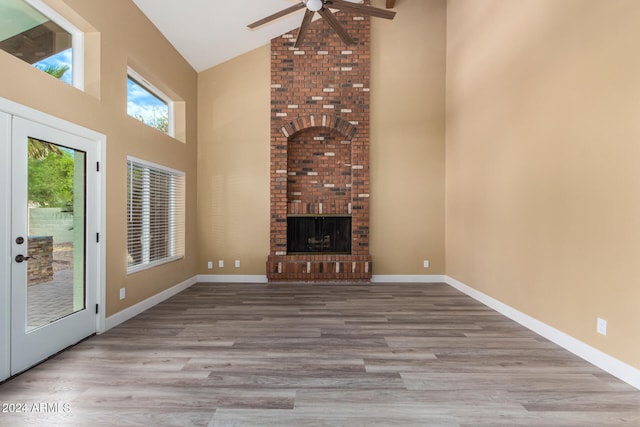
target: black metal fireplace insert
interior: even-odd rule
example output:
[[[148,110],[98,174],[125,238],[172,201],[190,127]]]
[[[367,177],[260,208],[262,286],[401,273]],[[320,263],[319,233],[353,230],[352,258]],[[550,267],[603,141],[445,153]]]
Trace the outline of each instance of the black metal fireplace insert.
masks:
[[[300,253],[324,253],[347,254],[351,254],[351,242],[352,220],[350,216],[290,216],[287,220],[287,250],[289,254]]]

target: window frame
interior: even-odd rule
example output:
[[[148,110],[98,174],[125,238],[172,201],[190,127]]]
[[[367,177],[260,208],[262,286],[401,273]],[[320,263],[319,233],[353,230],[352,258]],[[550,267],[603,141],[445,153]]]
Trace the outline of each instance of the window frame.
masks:
[[[171,137],[175,137],[175,114],[174,101],[167,95],[150,82],[142,75],[131,67],[127,65],[127,80],[131,79],[137,84],[152,95],[166,104],[168,108],[168,126],[167,131],[165,134]],[[128,92],[127,94],[127,104],[129,101]],[[153,127],[143,122],[146,126]]]
[[[186,246],[186,173],[181,171],[131,156],[127,156],[127,175],[131,167],[140,167],[144,169],[144,180],[149,188],[143,189],[142,201],[143,205],[141,209],[143,216],[141,226],[142,230],[141,235],[143,239],[141,243],[142,261],[130,266],[127,258],[127,275],[153,268],[157,266],[185,258]],[[151,204],[150,195],[152,191],[149,182],[150,170],[154,170],[164,174],[168,174],[175,178],[182,179],[181,188],[181,194],[175,194],[169,198],[175,199],[167,213],[167,224],[177,227],[169,232],[169,242],[165,245],[169,253],[164,258],[150,260],[151,242],[151,233],[152,223],[150,206]],[[128,175],[127,182],[127,255],[129,256],[130,243],[129,226],[130,222],[129,218],[132,214],[132,198],[130,190],[131,186],[131,179]],[[179,214],[176,210],[181,210],[182,218],[177,220]],[[178,207],[177,203],[182,203]]]
[[[84,60],[85,40],[84,33],[58,12],[45,3],[41,0],[22,0],[28,4],[72,35],[72,86],[80,90],[84,91]]]

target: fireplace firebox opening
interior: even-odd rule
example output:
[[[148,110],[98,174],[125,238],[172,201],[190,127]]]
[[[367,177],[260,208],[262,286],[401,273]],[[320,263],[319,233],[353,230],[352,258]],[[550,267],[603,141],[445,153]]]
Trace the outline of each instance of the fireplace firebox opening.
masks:
[[[343,254],[351,254],[351,237],[352,222],[350,216],[290,216],[287,220],[287,250],[289,254],[304,253],[320,253]]]

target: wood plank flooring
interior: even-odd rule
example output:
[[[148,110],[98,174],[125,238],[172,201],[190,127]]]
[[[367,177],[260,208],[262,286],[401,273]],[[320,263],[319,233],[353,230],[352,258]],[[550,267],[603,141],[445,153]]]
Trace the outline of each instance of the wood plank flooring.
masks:
[[[85,426],[565,426],[640,426],[640,392],[444,284],[325,285],[199,284],[102,335],[91,338],[0,386],[0,403],[26,403],[27,413],[0,413],[0,425]]]

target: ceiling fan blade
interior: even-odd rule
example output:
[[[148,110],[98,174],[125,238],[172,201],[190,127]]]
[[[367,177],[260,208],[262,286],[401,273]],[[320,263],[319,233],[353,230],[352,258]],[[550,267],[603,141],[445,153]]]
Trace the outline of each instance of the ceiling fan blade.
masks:
[[[313,16],[316,13],[310,10],[308,8],[303,18],[302,23],[298,31],[297,38],[294,47],[298,48],[300,47],[308,29],[312,21]]]
[[[364,4],[358,4],[342,0],[327,0],[325,6],[328,7],[350,12],[359,13],[369,16],[387,19],[392,19],[396,16],[396,12],[389,10],[378,8]]]
[[[339,36],[346,45],[350,45],[354,43],[353,39],[349,35],[344,28],[338,21],[333,14],[328,8],[324,7],[318,12],[334,30]]]
[[[304,3],[301,2],[297,4],[289,7],[278,12],[274,14],[247,25],[248,28],[253,29],[260,26],[289,14],[306,7]]]

